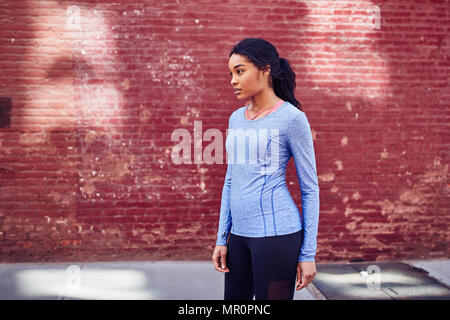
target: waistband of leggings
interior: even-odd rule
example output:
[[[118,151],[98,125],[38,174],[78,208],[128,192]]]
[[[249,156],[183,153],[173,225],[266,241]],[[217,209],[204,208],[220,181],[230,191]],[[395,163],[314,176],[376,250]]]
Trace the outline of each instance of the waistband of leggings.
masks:
[[[302,233],[303,229],[301,229],[297,231],[292,233],[286,234],[280,234],[271,236],[257,237],[252,237],[237,235],[231,232],[230,233],[230,237],[232,234],[232,236],[241,238],[246,239],[266,239],[284,237],[288,237],[296,235],[300,233]]]

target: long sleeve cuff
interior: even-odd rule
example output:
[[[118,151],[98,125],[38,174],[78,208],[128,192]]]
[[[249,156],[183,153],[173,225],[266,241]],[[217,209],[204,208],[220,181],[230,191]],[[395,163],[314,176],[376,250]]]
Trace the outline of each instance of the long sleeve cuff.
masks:
[[[227,244],[227,240],[225,239],[226,240],[218,238],[216,242],[216,246],[226,246]]]
[[[298,259],[298,262],[315,262],[315,256],[307,255],[300,255]]]

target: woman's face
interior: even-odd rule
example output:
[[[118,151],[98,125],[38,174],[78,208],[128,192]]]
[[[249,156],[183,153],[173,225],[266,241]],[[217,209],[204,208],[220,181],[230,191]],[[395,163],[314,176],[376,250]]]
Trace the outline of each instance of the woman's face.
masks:
[[[231,78],[231,84],[234,90],[236,95],[239,100],[248,99],[256,95],[266,87],[268,82],[266,77],[265,79],[263,75],[267,76],[270,72],[270,70],[266,71],[259,70],[254,64],[247,60],[244,56],[237,54],[232,54],[229,60],[229,66]]]

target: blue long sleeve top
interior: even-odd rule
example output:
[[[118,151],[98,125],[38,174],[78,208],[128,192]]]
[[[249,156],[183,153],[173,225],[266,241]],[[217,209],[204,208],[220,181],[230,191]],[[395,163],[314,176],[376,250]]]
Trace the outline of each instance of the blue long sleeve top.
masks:
[[[303,230],[303,242],[298,261],[315,261],[317,235],[319,216],[319,189],[312,135],[309,122],[305,114],[286,100],[278,109],[261,118],[250,120],[244,117],[245,106],[234,111],[229,118],[226,141],[227,167],[222,193],[219,222],[216,245],[227,245],[228,233],[249,237],[262,237],[288,234]],[[301,193],[302,209],[302,217],[286,185],[286,168],[291,157],[293,157]]]

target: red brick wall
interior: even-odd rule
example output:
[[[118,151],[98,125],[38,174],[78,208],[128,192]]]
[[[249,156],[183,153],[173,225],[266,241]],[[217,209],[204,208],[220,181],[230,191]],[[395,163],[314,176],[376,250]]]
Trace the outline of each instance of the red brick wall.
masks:
[[[449,65],[449,31],[448,1],[148,1],[0,1],[0,97],[11,98],[10,124],[0,128],[0,261],[35,261],[145,259],[210,259],[215,241],[226,164],[173,164],[171,134],[176,129],[185,128],[193,135],[194,121],[201,121],[203,132],[214,127],[225,134],[229,114],[242,105],[231,91],[227,55],[234,44],[245,37],[261,37],[271,41],[292,64],[297,74],[296,97],[303,105],[313,129],[321,194],[321,205],[317,261],[429,258],[449,257],[448,125],[450,97],[448,85]],[[292,158],[288,168],[288,184],[294,199],[302,207]],[[210,143],[203,140],[203,150]]]

